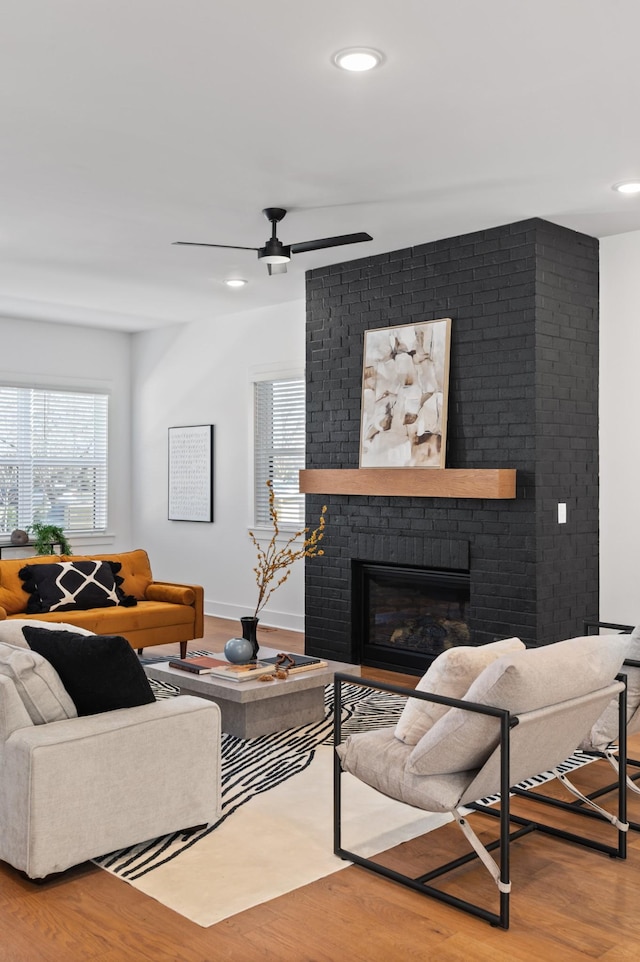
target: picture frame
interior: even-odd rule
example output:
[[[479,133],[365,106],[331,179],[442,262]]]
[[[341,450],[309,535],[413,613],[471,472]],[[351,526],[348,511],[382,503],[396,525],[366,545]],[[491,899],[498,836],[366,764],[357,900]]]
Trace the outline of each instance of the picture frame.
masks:
[[[213,523],[214,433],[214,425],[201,425],[168,427],[168,520]]]
[[[422,322],[366,331],[364,335],[360,447],[360,467],[401,468],[406,467],[445,468],[451,326],[452,318],[440,318]]]

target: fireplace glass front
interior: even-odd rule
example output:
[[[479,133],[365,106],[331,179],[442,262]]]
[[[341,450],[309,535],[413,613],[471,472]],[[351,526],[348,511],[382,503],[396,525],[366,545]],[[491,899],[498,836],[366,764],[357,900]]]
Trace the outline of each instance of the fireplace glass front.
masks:
[[[471,644],[471,635],[467,619],[470,593],[470,573],[463,571],[419,568],[354,561],[352,565],[353,581],[353,629],[362,665],[421,674],[438,654],[451,646]]]

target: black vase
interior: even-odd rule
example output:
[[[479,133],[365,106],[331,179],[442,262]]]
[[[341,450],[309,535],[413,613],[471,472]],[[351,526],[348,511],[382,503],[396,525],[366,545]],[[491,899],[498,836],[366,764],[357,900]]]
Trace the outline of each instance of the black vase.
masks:
[[[257,638],[257,628],[259,620],[257,617],[251,616],[240,617],[242,628],[242,637],[251,642],[253,649],[252,660],[256,660],[258,655],[259,645]]]

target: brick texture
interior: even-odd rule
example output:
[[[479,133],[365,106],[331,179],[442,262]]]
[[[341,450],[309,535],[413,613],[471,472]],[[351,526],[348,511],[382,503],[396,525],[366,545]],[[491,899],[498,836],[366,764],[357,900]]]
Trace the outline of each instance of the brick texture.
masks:
[[[517,500],[498,501],[380,497],[307,496],[308,523],[314,525],[323,502],[328,504],[325,554],[305,565],[306,650],[314,654],[346,661],[359,661],[359,641],[352,628],[351,566],[354,559],[470,570],[471,578],[470,626],[477,644],[514,634],[531,643],[546,643],[582,633],[582,620],[598,616],[598,245],[596,239],[535,219],[310,271],[307,275],[307,468],[358,468],[363,337],[366,330],[451,316],[452,320],[447,453],[447,467],[505,467],[518,469]],[[568,524],[557,525],[557,502],[566,501]]]

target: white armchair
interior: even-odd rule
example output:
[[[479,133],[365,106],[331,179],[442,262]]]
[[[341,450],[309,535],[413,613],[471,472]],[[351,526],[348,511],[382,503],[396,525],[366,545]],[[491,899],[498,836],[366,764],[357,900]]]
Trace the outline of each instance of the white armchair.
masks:
[[[623,776],[626,758],[625,726],[620,737],[621,784],[616,815],[593,806],[614,828],[616,841],[608,845],[510,814],[510,787],[525,779],[556,768],[575,750],[614,696],[618,698],[619,717],[626,717],[626,690],[622,681],[616,680],[626,653],[625,639],[578,638],[535,649],[505,654],[484,668],[461,699],[422,690],[415,691],[344,675],[335,675],[335,705],[339,705],[342,682],[400,693],[443,706],[447,709],[415,744],[406,744],[389,728],[357,733],[342,741],[339,710],[335,715],[334,853],[424,894],[454,906],[504,928],[509,928],[509,840],[537,829],[621,858],[626,857],[626,799]],[[385,795],[425,811],[452,814],[473,851],[414,878],[342,846],[342,778],[346,772]],[[431,882],[478,857],[498,886],[499,911],[457,897]],[[482,844],[465,815],[478,800],[500,795],[500,810],[492,814],[500,819],[500,838],[488,846]],[[489,852],[498,848],[499,865]],[[510,822],[521,826],[512,834]]]
[[[220,711],[215,703],[187,696],[81,717],[71,717],[35,725],[13,678],[0,674],[0,858],[32,878],[42,878],[84,861],[145,840],[215,820],[220,809]]]

